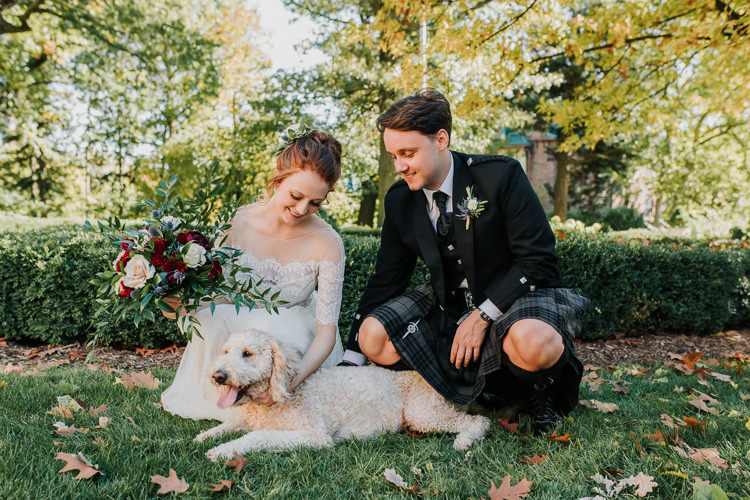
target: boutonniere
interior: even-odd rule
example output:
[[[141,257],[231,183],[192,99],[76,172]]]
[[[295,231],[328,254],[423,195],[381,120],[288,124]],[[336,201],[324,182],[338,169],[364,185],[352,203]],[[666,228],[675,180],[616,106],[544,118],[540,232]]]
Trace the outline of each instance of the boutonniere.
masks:
[[[472,186],[468,186],[466,189],[467,194],[467,198],[462,201],[458,206],[458,212],[457,217],[466,220],[465,229],[468,230],[470,226],[471,218],[477,218],[483,212],[487,201],[481,201],[474,195]]]

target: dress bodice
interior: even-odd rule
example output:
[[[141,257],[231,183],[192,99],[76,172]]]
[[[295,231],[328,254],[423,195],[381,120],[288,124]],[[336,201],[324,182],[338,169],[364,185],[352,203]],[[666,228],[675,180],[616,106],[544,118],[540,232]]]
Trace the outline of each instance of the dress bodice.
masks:
[[[330,226],[317,216],[309,231],[298,237],[287,239],[281,239],[256,231],[248,218],[252,216],[252,205],[240,210],[232,223],[229,241],[232,246],[242,251],[238,264],[253,269],[253,280],[264,279],[258,289],[271,288],[269,296],[279,291],[278,300],[288,302],[281,307],[308,306],[317,286],[317,299],[315,303],[315,314],[317,322],[326,325],[337,323],[340,310],[344,276],[345,262],[343,244],[340,237]],[[238,275],[238,280],[247,279],[247,276]]]

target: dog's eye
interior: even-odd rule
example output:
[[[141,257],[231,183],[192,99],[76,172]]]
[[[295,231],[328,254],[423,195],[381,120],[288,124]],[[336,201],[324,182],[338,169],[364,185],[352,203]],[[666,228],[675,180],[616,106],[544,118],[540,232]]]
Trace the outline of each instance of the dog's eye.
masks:
[[[251,357],[255,354],[251,351],[245,350],[242,354],[243,358],[246,358]]]

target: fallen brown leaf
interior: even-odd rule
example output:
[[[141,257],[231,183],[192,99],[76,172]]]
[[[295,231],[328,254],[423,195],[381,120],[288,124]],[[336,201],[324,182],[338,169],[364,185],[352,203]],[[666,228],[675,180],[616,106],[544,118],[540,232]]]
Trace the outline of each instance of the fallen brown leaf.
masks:
[[[151,482],[161,485],[156,494],[164,494],[172,492],[177,493],[186,492],[190,485],[183,479],[178,478],[177,474],[171,467],[169,471],[169,476],[165,477],[160,475],[154,475],[150,477]]]
[[[535,465],[543,462],[549,459],[549,456],[545,455],[539,456],[535,453],[533,457],[524,456],[520,461],[521,462],[530,465]]]
[[[602,384],[606,381],[598,377],[598,375],[596,372],[592,371],[583,376],[582,382],[585,382],[592,391],[597,392]]]
[[[661,423],[670,428],[675,428],[675,423],[671,416],[667,414],[661,414],[661,420],[660,418]]]
[[[728,462],[720,457],[718,450],[715,448],[699,448],[690,453],[690,458],[698,462],[703,462],[702,458],[706,460],[717,467],[721,469],[728,469]]]
[[[499,488],[495,486],[493,481],[491,481],[491,488],[488,493],[489,493],[490,500],[517,500],[526,496],[530,493],[533,482],[529,481],[525,478],[514,486],[511,486],[511,477],[508,473],[504,478]]]
[[[69,427],[62,422],[56,422],[52,425],[58,430],[54,431],[61,436],[68,436],[76,433],[77,432],[86,432],[86,429],[76,428],[73,424]]]
[[[70,361],[74,361],[78,359],[86,359],[86,355],[82,354],[79,350],[75,350],[68,353],[68,357]]]
[[[74,479],[88,479],[97,474],[104,474],[98,470],[98,466],[93,466],[80,452],[76,455],[62,452],[59,452],[54,458],[58,460],[62,460],[66,463],[64,467],[58,471],[59,473],[76,470],[79,472]]]
[[[631,476],[621,482],[623,483],[632,486],[637,490],[633,493],[639,497],[645,497],[647,494],[652,492],[654,487],[659,485],[653,481],[654,477],[640,473],[636,476]]]
[[[97,408],[93,408],[93,406],[89,407],[88,409],[89,413],[93,416],[95,416],[107,410],[108,408],[106,404],[102,404]]]
[[[614,392],[618,392],[626,394],[629,394],[629,390],[624,384],[620,384],[613,382],[611,382],[612,389]]]
[[[99,436],[94,440],[93,439],[92,444],[102,448],[106,447],[108,444],[108,442],[104,440],[101,436]]]
[[[603,402],[595,400],[580,400],[579,403],[583,406],[593,408],[601,412],[606,413],[611,413],[619,409],[619,406],[615,403],[611,403]]]
[[[247,461],[244,456],[240,455],[235,452],[234,455],[235,459],[230,459],[225,461],[225,466],[235,467],[235,473],[239,474],[239,473],[246,465]]]
[[[123,374],[121,378],[123,384],[127,389],[142,388],[150,389],[152,390],[158,388],[161,383],[161,381],[153,376],[150,371],[147,373],[141,371],[128,374]]]
[[[218,492],[226,489],[228,490],[231,486],[235,484],[235,480],[222,480],[221,482],[216,484],[212,484],[212,487],[208,489],[211,491]]]
[[[507,432],[513,434],[520,435],[518,429],[519,423],[509,423],[509,419],[499,418],[498,417],[497,421]]]
[[[709,407],[706,403],[717,404],[719,403],[719,401],[699,391],[695,391],[698,395],[689,395],[689,403],[694,406],[700,410],[716,415],[720,413],[714,408]]]
[[[110,418],[102,416],[100,416],[98,421],[98,425],[94,426],[96,427],[94,428],[101,429],[107,428],[111,420]]]

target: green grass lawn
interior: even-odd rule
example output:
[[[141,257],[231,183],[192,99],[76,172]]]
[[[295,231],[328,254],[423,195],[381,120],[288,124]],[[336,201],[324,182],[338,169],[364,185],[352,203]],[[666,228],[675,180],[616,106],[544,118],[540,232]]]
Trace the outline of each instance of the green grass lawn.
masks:
[[[128,389],[115,381],[121,374],[88,369],[80,365],[51,368],[36,376],[22,376],[14,372],[0,376],[0,498],[157,498],[158,485],[150,482],[151,475],[167,476],[171,468],[190,484],[184,498],[234,497],[251,498],[417,498],[416,493],[397,489],[384,479],[385,469],[395,469],[409,485],[419,484],[420,498],[487,498],[491,480],[498,486],[508,474],[514,485],[525,478],[533,482],[529,499],[575,499],[595,496],[593,475],[600,474],[616,481],[643,473],[652,477],[658,485],[648,498],[692,498],[696,476],[717,485],[732,498],[750,498],[750,401],[741,395],[750,395],[749,365],[738,375],[739,359],[728,366],[710,366],[714,372],[732,376],[730,381],[684,374],[665,364],[597,371],[598,377],[606,381],[596,390],[582,383],[581,398],[616,404],[620,407],[610,414],[579,405],[557,432],[571,435],[569,444],[527,435],[529,420],[520,416],[520,435],[512,435],[495,422],[485,440],[474,446],[469,454],[454,451],[450,435],[433,435],[418,439],[405,434],[383,436],[378,439],[346,442],[325,450],[302,449],[284,453],[253,453],[246,456],[247,464],[239,473],[222,463],[210,463],[203,454],[220,441],[212,440],[198,444],[191,441],[198,432],[215,424],[209,421],[193,422],[169,415],[158,406],[159,394],[173,377],[174,371],[154,370],[162,385],[157,389]],[[675,450],[675,430],[663,422],[662,413],[677,421],[693,416],[706,428],[679,426],[677,443],[688,452],[715,447],[726,468],[683,456]],[[66,464],[54,458],[58,452],[81,453],[104,473],[91,479],[74,480],[76,472],[57,472]],[[45,414],[67,393],[95,408],[106,403],[107,409],[99,415],[76,411],[71,419]],[[697,390],[719,401],[707,405],[718,412],[717,416],[690,405],[689,398]],[[67,436],[58,435],[53,424],[59,420],[86,430]],[[237,481],[230,489],[217,493],[209,491],[211,485],[226,479]],[[519,460],[535,454],[550,457],[538,465],[529,465]],[[618,498],[636,498],[633,488],[624,488]],[[100,415],[111,419],[107,428],[96,429]],[[654,435],[658,429],[667,440],[664,444]]]

